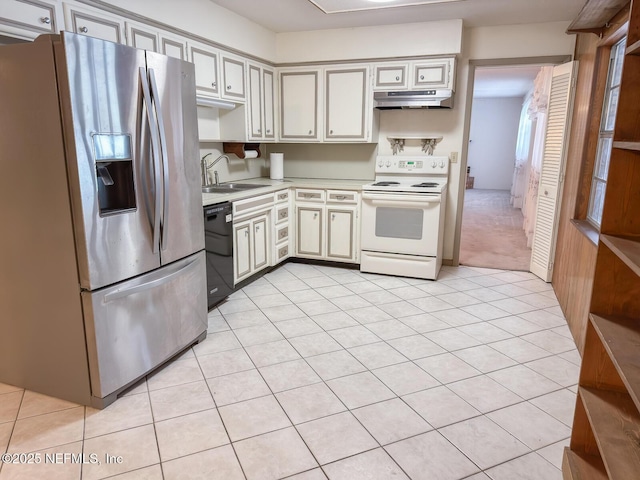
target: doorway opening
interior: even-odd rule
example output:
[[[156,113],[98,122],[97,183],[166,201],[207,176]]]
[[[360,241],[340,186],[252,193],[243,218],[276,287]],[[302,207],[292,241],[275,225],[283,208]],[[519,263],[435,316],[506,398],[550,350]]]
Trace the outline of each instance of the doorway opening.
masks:
[[[550,68],[539,64],[526,65],[506,65],[479,67],[475,69],[468,141],[467,166],[460,238],[459,263],[469,266],[528,271],[530,264],[540,166],[546,123],[545,117],[541,119],[531,104],[533,96],[543,94],[550,78]]]

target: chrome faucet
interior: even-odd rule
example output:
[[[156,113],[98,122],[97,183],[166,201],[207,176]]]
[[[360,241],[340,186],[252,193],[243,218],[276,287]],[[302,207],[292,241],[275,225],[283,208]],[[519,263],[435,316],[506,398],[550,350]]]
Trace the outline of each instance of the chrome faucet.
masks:
[[[219,161],[224,157],[228,162],[230,158],[226,155],[221,155],[212,162],[207,164],[206,158],[213,153],[211,152],[202,157],[201,160],[202,186],[203,187],[211,186],[209,182],[208,170],[212,167]],[[214,171],[215,186],[219,185],[219,179],[218,172]]]

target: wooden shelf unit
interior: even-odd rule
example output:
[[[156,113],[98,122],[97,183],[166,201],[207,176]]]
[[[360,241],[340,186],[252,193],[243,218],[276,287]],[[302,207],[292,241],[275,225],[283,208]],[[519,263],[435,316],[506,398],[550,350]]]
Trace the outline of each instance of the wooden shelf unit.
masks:
[[[564,450],[563,475],[565,480],[607,479],[624,480],[640,477],[640,156],[640,110],[637,99],[640,89],[640,0],[632,0],[629,11],[627,43],[620,87],[619,100],[608,176],[589,316],[585,334],[585,340],[570,447]],[[602,6],[602,1],[588,0],[587,5]]]

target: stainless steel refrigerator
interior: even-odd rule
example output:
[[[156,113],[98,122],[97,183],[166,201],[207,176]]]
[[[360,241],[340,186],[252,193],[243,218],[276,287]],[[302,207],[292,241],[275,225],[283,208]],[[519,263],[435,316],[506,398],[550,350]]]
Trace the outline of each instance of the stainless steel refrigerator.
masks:
[[[0,224],[0,381],[102,409],[113,401],[117,395],[159,365],[207,335],[206,273],[193,64],[166,56],[63,31],[62,35],[42,36],[32,43],[0,47]]]

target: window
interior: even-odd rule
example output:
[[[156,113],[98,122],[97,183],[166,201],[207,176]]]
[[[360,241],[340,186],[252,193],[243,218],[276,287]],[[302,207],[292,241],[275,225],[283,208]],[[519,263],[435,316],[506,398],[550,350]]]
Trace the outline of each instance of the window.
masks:
[[[590,196],[587,218],[595,227],[600,228],[602,216],[608,171],[613,139],[613,133],[615,122],[625,48],[626,37],[613,46],[611,50],[602,115],[599,132],[595,162],[591,185]]]

